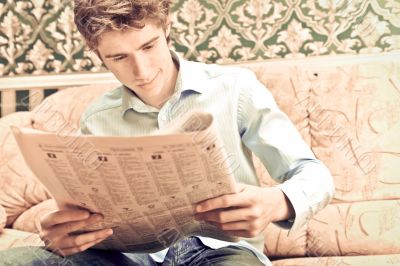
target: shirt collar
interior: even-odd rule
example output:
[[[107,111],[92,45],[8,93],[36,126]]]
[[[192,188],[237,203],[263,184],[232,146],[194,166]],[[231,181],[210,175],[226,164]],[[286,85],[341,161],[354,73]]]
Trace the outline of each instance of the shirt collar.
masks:
[[[184,92],[190,93],[191,92],[204,93],[204,88],[199,86],[204,85],[204,70],[201,64],[197,64],[193,62],[188,61],[179,56],[176,52],[170,51],[172,58],[174,62],[178,67],[178,74],[173,95],[177,95],[179,96]],[[141,113],[154,112],[158,112],[159,109],[148,105],[143,102],[132,90],[123,85],[121,86],[122,106],[122,116],[127,111],[131,109]]]
[[[193,91],[201,94],[205,92],[205,82],[209,77],[206,72],[203,64],[196,62],[188,61],[182,58],[178,55],[175,52],[171,51],[172,56],[179,62],[180,67],[178,75],[176,91],[182,92],[189,91]]]

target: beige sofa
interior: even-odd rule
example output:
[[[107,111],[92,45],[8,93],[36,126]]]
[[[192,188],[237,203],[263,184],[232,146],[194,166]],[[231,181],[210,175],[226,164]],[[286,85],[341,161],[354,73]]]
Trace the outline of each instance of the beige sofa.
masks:
[[[288,236],[288,232],[270,224],[265,233],[265,253],[272,259],[274,265],[400,265],[400,172],[397,168],[400,164],[400,53],[382,55],[332,56],[309,59],[276,60],[244,63],[238,65],[252,69],[261,81],[270,89],[280,107],[287,113],[318,158],[325,162],[335,178],[336,192],[333,202],[311,219],[308,225]],[[8,128],[12,124],[53,131],[65,123],[78,129],[78,117],[90,102],[116,84],[108,84],[65,89],[49,97],[32,111],[12,114],[0,120],[0,230],[5,226],[0,235],[0,249],[29,245],[43,245],[35,233],[39,227],[39,218],[55,207],[48,194],[25,165]],[[254,160],[262,185],[274,185],[266,170]]]

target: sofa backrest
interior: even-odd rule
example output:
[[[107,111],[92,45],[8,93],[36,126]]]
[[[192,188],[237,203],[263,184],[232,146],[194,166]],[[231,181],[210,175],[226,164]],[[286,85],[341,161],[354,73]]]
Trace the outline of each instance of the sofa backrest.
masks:
[[[327,164],[334,176],[336,188],[334,201],[362,201],[368,199],[400,199],[400,177],[397,167],[400,163],[400,53],[375,56],[346,56],[285,60],[276,60],[235,64],[252,70],[273,94],[279,106],[292,120],[306,142],[312,149],[318,158]],[[117,84],[107,84],[69,88],[52,95],[29,113],[15,114],[15,118],[23,125],[54,132],[65,127],[67,122],[70,128],[77,129],[80,115],[91,102],[105,92],[117,86]],[[37,184],[29,171],[23,163],[7,130],[1,129],[0,140],[8,144],[0,149],[0,187],[6,185],[7,193],[0,194],[0,202],[7,214],[7,224],[11,223],[23,211],[33,205],[49,197],[44,188]],[[271,229],[267,235],[268,255],[300,256],[306,254],[307,236],[305,231],[300,232],[295,238],[286,238],[280,230]],[[256,158],[255,164],[262,183],[269,185],[274,184],[264,168]],[[2,118],[0,125],[12,118]],[[116,82],[110,78],[109,82]]]
[[[282,60],[243,64],[242,66],[252,69],[273,94],[279,106],[292,120],[317,157],[327,165],[334,176],[336,188],[335,201],[358,201],[374,199],[391,199],[400,197],[400,175],[397,167],[400,163],[400,53],[376,56],[347,56],[327,57],[303,60]]]
[[[325,162],[330,169],[335,179],[336,190],[335,199],[342,201],[358,201],[400,198],[400,173],[398,169],[400,162],[400,58],[393,56],[392,58],[380,59],[379,58],[358,64],[339,65],[334,68],[322,67],[317,78],[313,82],[310,91],[311,98],[308,106],[310,121],[310,131],[312,138],[311,146],[316,156]]]
[[[396,170],[396,165],[400,164],[400,139],[397,134],[400,130],[400,53],[375,56],[331,56],[312,59],[274,60],[234,64],[254,71],[259,79],[270,90],[281,109],[290,117],[306,142],[312,149],[318,158],[328,165],[334,177],[336,186],[335,201],[353,201],[399,197],[400,189],[393,189],[393,185],[400,184],[400,177]],[[58,123],[54,118],[69,121],[77,127],[79,116],[90,102],[115,85],[100,85],[71,88],[48,97],[41,105],[34,109],[33,127],[46,130]],[[44,106],[52,106],[51,109],[62,115],[53,117],[53,121],[48,119],[49,113],[43,115]],[[272,184],[265,169],[258,169],[266,184]]]

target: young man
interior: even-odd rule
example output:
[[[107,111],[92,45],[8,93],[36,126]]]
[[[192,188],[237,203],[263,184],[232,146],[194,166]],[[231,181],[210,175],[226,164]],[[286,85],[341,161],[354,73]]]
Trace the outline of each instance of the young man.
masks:
[[[305,224],[312,215],[325,206],[333,195],[332,177],[326,167],[315,158],[285,114],[279,110],[267,89],[248,70],[185,61],[169,50],[168,41],[171,26],[168,16],[170,0],[75,0],[75,22],[90,48],[95,51],[107,67],[123,85],[100,98],[82,115],[81,124],[83,134],[110,135],[147,135],[163,127],[172,120],[193,109],[199,109],[213,114],[228,154],[233,154],[239,167],[234,174],[240,189],[240,193],[221,196],[196,205],[196,218],[216,225],[226,233],[243,238],[239,243],[231,243],[205,237],[189,237],[162,251],[152,254],[124,254],[89,249],[94,245],[102,241],[113,233],[108,229],[82,234],[74,234],[78,229],[102,219],[100,215],[80,210],[61,210],[48,214],[41,222],[42,229],[41,237],[47,244],[47,250],[36,250],[36,257],[45,262],[63,262],[89,265],[95,262],[99,265],[117,264],[136,265],[254,265],[271,264],[263,253],[263,231],[270,222],[295,230]],[[266,166],[271,176],[282,184],[272,187],[259,187],[251,159],[251,152],[255,153]]]

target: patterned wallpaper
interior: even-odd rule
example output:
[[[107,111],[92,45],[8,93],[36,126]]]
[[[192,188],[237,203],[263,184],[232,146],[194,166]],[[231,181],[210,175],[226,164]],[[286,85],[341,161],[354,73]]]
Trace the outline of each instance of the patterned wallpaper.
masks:
[[[187,58],[200,61],[223,63],[238,61],[311,56],[328,54],[357,53],[379,53],[400,49],[400,0],[220,0],[175,0],[172,9],[172,20],[173,24],[172,39],[173,48]],[[74,26],[72,12],[72,1],[52,0],[0,0],[0,76],[7,76],[23,74],[40,74],[89,71],[93,72],[102,71],[101,63],[93,54],[84,49],[84,42]]]

